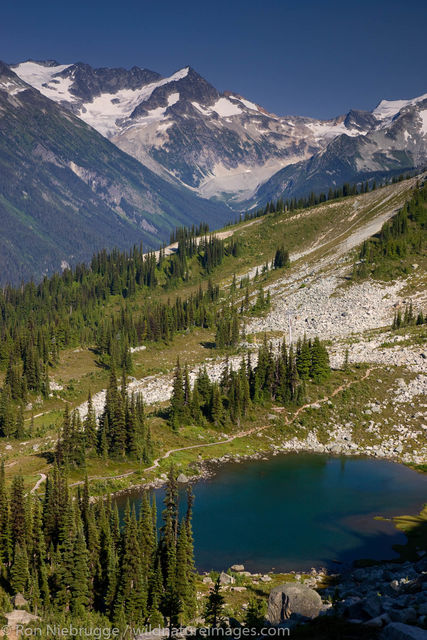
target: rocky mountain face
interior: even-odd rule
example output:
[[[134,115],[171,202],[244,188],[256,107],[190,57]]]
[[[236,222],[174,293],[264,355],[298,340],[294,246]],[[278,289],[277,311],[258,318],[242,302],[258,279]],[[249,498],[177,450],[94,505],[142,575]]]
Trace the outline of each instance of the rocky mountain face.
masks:
[[[221,200],[237,211],[261,205],[270,199],[280,197],[297,197],[355,181],[377,178],[425,166],[427,159],[427,94],[411,100],[383,101],[371,112],[356,110],[328,121],[296,116],[277,116],[239,95],[229,92],[221,93],[188,66],[167,77],[146,69],[95,69],[84,63],[61,65],[53,61],[41,62],[28,61],[12,66],[17,75],[50,99],[66,108],[128,154],[171,184],[183,186],[206,199]]]
[[[151,249],[169,239],[170,232],[176,226],[208,219],[222,225],[229,217],[229,212],[224,205],[200,199],[197,195],[182,186],[166,181],[113,144],[69,110],[39,92],[19,78],[7,65],[0,63],[0,216],[1,224],[0,245],[0,283],[15,282],[33,277],[36,281],[46,274],[82,260],[88,260],[97,249],[118,247],[124,249],[142,241]],[[109,82],[112,89],[121,81],[115,73],[114,79],[106,77],[98,85],[95,73],[91,78],[93,91]],[[128,83],[149,77],[138,70],[125,73]]]
[[[263,201],[265,193],[275,191],[270,184],[265,192],[261,187],[271,179],[281,188],[288,181],[277,173],[287,168],[292,173],[292,184],[300,181],[306,185],[305,163],[326,153],[319,167],[329,185],[334,179],[328,173],[327,158],[339,164],[336,155],[341,153],[341,146],[354,148],[353,155],[357,156],[364,151],[363,138],[389,123],[391,112],[400,110],[395,103],[381,103],[375,112],[350,111],[347,115],[324,121],[295,116],[277,116],[241,96],[230,92],[220,93],[189,66],[165,78],[145,69],[94,69],[85,64],[60,65],[52,62],[37,63],[29,61],[14,66],[16,73],[46,96],[64,105],[123,150],[163,177],[197,191],[202,197],[222,199],[237,209]],[[397,164],[384,147],[383,132],[374,141],[385,153],[379,158],[374,150],[375,167],[384,173]],[[399,161],[405,167],[420,159],[403,154]],[[338,148],[329,146],[339,139]],[[311,183],[304,190],[311,190]]]
[[[400,100],[395,103],[383,101],[371,115],[373,125],[367,133],[351,137],[344,135],[338,136],[323,149],[307,160],[287,167],[279,171],[260,187],[257,193],[257,199],[259,203],[280,197],[297,197],[305,195],[310,191],[317,193],[328,191],[329,187],[339,186],[346,182],[357,182],[361,180],[378,178],[424,167],[427,163],[427,95],[413,102],[409,101],[402,106]]]

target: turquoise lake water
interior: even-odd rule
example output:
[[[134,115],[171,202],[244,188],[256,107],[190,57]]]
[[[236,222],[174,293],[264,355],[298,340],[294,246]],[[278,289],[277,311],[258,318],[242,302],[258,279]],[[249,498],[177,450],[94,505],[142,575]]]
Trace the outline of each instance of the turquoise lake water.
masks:
[[[193,487],[195,498],[193,523],[197,567],[200,571],[225,569],[234,564],[244,564],[248,570],[257,571],[304,569],[313,566],[339,567],[339,563],[347,563],[360,558],[387,559],[396,557],[391,545],[405,542],[406,538],[389,523],[378,521],[373,517],[417,513],[427,499],[427,477],[395,463],[380,460],[308,454],[279,455],[268,460],[226,464],[217,468],[214,477],[196,483]],[[157,490],[156,495],[159,512],[162,508],[163,490]],[[137,495],[130,498],[138,508],[141,498]],[[180,493],[185,502],[185,487]],[[124,499],[119,499],[120,508],[124,506]]]

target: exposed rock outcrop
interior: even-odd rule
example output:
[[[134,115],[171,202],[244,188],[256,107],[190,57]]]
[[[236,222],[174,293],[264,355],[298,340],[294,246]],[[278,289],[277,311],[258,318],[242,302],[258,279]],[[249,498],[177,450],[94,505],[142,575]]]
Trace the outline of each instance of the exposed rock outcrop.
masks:
[[[271,591],[268,602],[267,621],[272,625],[278,625],[288,620],[294,614],[310,618],[314,618],[318,616],[322,608],[322,600],[317,592],[304,585],[291,583],[278,586]]]

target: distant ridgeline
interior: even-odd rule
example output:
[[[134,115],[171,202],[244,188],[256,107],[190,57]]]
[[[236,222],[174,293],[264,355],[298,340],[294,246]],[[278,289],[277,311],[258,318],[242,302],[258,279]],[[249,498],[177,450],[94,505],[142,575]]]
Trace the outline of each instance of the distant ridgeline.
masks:
[[[377,278],[388,279],[407,274],[413,271],[411,265],[416,259],[426,255],[427,227],[427,182],[422,186],[417,188],[411,198],[402,208],[399,212],[383,225],[379,233],[363,243],[353,270],[353,279],[364,279],[370,276]]]
[[[234,222],[231,222],[224,226],[231,226],[242,220],[249,220],[261,217],[270,213],[282,213],[288,211],[290,212],[315,206],[330,201],[367,193],[391,184],[395,184],[404,180],[410,179],[414,174],[408,173],[404,175],[395,176],[389,180],[385,179],[378,184],[375,179],[352,184],[346,182],[339,188],[330,188],[327,194],[323,192],[316,194],[312,191],[309,196],[298,198],[287,199],[281,198],[267,202],[264,207],[249,211],[242,215]]]

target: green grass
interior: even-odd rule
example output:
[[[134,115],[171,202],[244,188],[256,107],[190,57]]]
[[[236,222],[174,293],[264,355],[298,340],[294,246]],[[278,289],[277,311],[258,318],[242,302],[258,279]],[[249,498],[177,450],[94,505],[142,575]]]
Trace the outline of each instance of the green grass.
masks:
[[[408,542],[404,545],[395,545],[395,550],[400,553],[401,559],[414,561],[420,558],[418,551],[423,551],[427,552],[427,502],[419,515],[409,516],[407,515],[394,517],[392,520],[396,527],[406,535]]]

